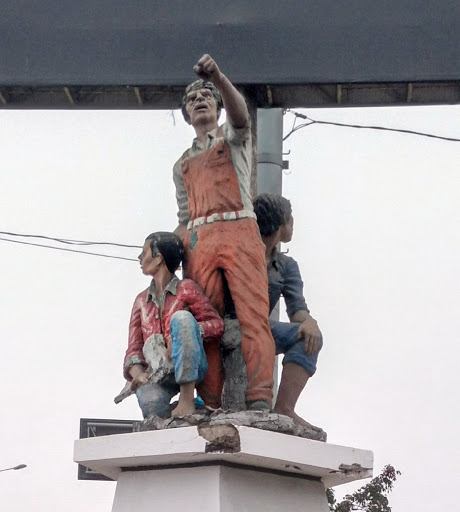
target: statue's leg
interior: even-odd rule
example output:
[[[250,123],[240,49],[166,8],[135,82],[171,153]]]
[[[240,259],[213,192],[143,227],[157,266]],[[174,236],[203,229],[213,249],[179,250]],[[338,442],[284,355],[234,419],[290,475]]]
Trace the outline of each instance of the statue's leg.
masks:
[[[322,342],[318,351],[313,354],[306,354],[304,347],[304,340],[297,337],[299,323],[293,323],[274,321],[270,321],[270,325],[275,342],[276,348],[276,354],[285,354],[283,361],[283,365],[287,363],[293,363],[301,365],[312,377],[316,371],[316,366],[319,353],[322,347]]]
[[[202,381],[208,368],[205,352],[203,346],[203,342],[199,327],[195,319],[191,313],[187,311],[178,311],[171,317],[172,357],[176,381],[180,388],[179,403],[172,412],[172,416],[185,416],[195,413],[195,399],[194,395],[196,383]]]
[[[192,233],[188,232],[186,239],[187,254],[184,268],[185,276],[195,281],[202,289],[204,293],[210,300],[214,308],[222,315],[224,311],[223,276],[218,264],[216,253],[218,246],[213,240],[209,243],[210,233],[214,225],[210,224],[202,226]],[[206,342],[204,347],[208,365],[208,370],[203,380],[197,387],[200,395],[207,406],[216,409],[221,406],[221,398],[224,379],[220,342],[212,340]],[[194,245],[188,241],[193,235]]]
[[[203,342],[197,321],[189,311],[177,311],[172,316],[170,324],[172,343],[172,357],[176,382],[179,385],[190,382],[198,382],[202,381],[208,368]]]
[[[275,412],[289,416],[297,423],[306,426],[311,427],[313,426],[295,413],[295,408],[298,398],[305,387],[309,379],[316,371],[316,365],[319,351],[314,354],[308,354],[304,351],[304,339],[298,340],[297,335],[299,323],[291,323],[272,321],[270,323],[276,346],[276,350],[277,354],[284,353],[283,366],[282,374],[276,402],[274,409]]]
[[[195,281],[202,289],[204,293],[208,298],[215,309],[216,309],[222,317],[224,313],[224,292],[223,275],[218,263],[218,257],[216,254],[218,247],[212,236],[212,228],[216,226],[212,225],[202,226],[196,230],[187,233],[184,244],[186,248],[186,257],[184,263],[184,277]],[[195,240],[194,244],[190,244],[190,238]]]
[[[247,379],[246,402],[264,402],[266,407],[270,407],[273,395],[273,373],[275,353],[275,348],[268,320],[269,309],[268,296],[268,284],[264,250],[264,246],[257,231],[257,226],[252,219],[242,219],[234,223],[228,222],[226,227],[229,238],[233,242],[226,245],[225,259],[221,261],[225,271],[225,275],[234,304],[241,331],[242,351],[247,370]]]
[[[170,403],[171,399],[179,390],[179,386],[175,384],[174,380],[169,378],[163,383],[149,383],[140,387],[136,391],[136,395],[144,418],[148,418],[154,416],[158,416],[162,418],[167,418],[170,414]]]

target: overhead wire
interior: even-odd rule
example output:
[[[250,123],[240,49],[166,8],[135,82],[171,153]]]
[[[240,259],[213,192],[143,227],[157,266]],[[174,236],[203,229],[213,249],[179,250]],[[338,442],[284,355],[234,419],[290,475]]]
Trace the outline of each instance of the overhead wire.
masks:
[[[48,240],[66,244],[79,245],[106,245],[119,247],[130,248],[142,248],[142,246],[119,243],[113,242],[100,242],[79,240],[63,238],[60,238],[42,235],[28,234],[24,234],[12,232],[0,231],[0,235],[4,235],[8,236],[30,238],[36,238]]]
[[[47,248],[62,251],[84,254],[94,256],[130,261],[134,261],[138,262],[139,260],[137,259],[105,254],[86,251],[82,251],[77,249],[72,249],[42,244],[39,244],[31,242],[27,242],[19,240],[13,240],[1,237],[0,236],[0,241],[4,241],[13,243],[33,246]]]
[[[387,131],[402,133],[432,138],[452,142],[460,142],[460,138],[447,137],[434,134],[404,129],[393,128],[381,126],[352,124],[342,123],[329,121],[317,120],[311,118],[303,114],[302,114],[289,109],[285,110],[295,116],[292,129],[287,135],[283,137],[283,142],[296,131],[314,124],[319,124],[360,129],[369,129]],[[295,126],[297,117],[307,120],[308,122]]]
[[[459,138],[441,136],[439,135],[412,130],[393,128],[375,125],[366,125],[342,123],[330,121],[326,121],[313,119],[306,115],[286,108],[286,111],[294,115],[293,125],[289,133],[283,137],[283,142],[295,132],[303,128],[316,124],[320,124],[359,129],[368,129],[395,132],[437,139],[452,142],[460,142]],[[126,248],[134,248],[138,249],[142,248],[141,246],[114,242],[104,242],[72,239],[40,235],[19,233],[4,231],[0,231],[0,235],[12,237],[31,238],[53,241],[59,243],[80,246],[101,245]],[[79,250],[59,247],[48,245],[9,239],[0,237],[1,241],[46,248],[95,256],[130,261],[138,261],[138,259]],[[305,119],[308,122],[296,125],[297,118]]]

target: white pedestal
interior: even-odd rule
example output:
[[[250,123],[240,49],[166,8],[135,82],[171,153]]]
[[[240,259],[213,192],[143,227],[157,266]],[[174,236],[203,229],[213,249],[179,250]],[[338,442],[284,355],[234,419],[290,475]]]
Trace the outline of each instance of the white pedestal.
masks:
[[[197,427],[190,427],[88,438],[75,441],[74,461],[118,481],[112,512],[143,512],[178,507],[189,512],[278,512],[283,509],[292,512],[328,512],[325,488],[372,476],[373,456],[370,451],[334,445],[248,427],[225,425],[223,432],[214,427],[206,431]],[[222,437],[236,441],[236,447],[228,448],[228,443],[218,444]],[[233,449],[232,453],[225,453],[219,449]]]

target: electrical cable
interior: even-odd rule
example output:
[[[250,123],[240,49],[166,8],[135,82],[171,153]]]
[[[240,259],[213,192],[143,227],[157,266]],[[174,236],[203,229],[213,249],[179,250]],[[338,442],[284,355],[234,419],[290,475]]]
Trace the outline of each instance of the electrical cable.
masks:
[[[304,123],[300,125],[295,126],[295,121],[291,130],[287,135],[283,137],[283,142],[296,131],[305,127],[310,126],[313,124],[320,124],[360,129],[369,129],[402,133],[438,139],[451,142],[460,142],[460,139],[451,137],[446,137],[428,133],[411,130],[385,127],[381,126],[365,125],[350,124],[327,121],[315,120],[303,114],[287,109],[286,112],[288,112],[299,118],[305,119],[309,121],[308,123]]]
[[[129,261],[134,261],[138,262],[138,259],[128,258],[119,256],[109,255],[98,253],[82,251],[75,249],[64,248],[47,245],[28,242],[16,240],[12,240],[0,237],[0,240],[3,241],[14,243],[34,246],[58,250],[62,251],[78,253],[108,258],[115,259],[119,259]]]
[[[284,112],[288,112],[295,116],[291,130],[287,135],[283,137],[283,142],[295,132],[303,128],[316,124],[320,124],[359,129],[369,129],[402,133],[432,138],[452,142],[460,142],[460,138],[446,137],[428,133],[411,130],[392,128],[380,126],[351,124],[328,121],[316,120],[309,117],[303,114],[288,109]],[[27,238],[35,238],[47,240],[65,244],[81,246],[96,245],[104,245],[127,248],[132,248],[141,249],[141,246],[111,242],[100,242],[79,240],[53,237],[42,235],[24,234],[0,231],[0,235]],[[136,259],[77,250],[73,249],[68,249],[36,243],[0,238],[0,240],[15,243],[71,252],[81,253],[95,256],[132,261],[139,261]],[[296,126],[296,122],[297,118],[306,119],[308,122]]]
[[[29,238],[36,238],[54,241],[61,243],[75,245],[107,245],[119,247],[140,249],[143,246],[108,242],[102,242],[86,241],[78,240],[63,238],[59,238],[42,235],[24,234],[17,233],[11,232],[6,232],[0,231],[0,235]]]

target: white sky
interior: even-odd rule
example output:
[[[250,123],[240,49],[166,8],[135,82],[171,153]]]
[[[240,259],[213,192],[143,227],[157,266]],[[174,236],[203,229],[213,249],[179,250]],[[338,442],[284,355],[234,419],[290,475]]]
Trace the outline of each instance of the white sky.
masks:
[[[455,507],[459,474],[459,362],[460,145],[416,136],[315,125],[295,133],[285,143],[291,170],[284,176],[284,195],[294,203],[295,233],[288,252],[298,260],[304,277],[306,299],[324,334],[325,344],[319,360],[318,371],[300,399],[298,413],[328,431],[329,442],[374,450],[376,475],[387,462],[403,472],[390,499],[394,512],[452,511]],[[136,294],[149,284],[136,263],[61,252],[0,241],[0,338],[3,351],[0,366],[3,381],[2,414],[0,425],[0,469],[26,462],[28,469],[0,473],[1,508],[10,512],[57,510],[99,512],[110,511],[115,487],[113,482],[77,482],[77,466],[72,461],[74,439],[78,438],[80,417],[134,419],[142,418],[134,397],[116,406],[112,400],[123,384],[121,373],[130,310]],[[0,230],[81,239],[141,244],[148,232],[174,229],[176,207],[171,172],[173,163],[190,143],[193,133],[176,111],[176,126],[170,112],[2,111],[0,115]],[[460,138],[460,106],[308,110],[312,118],[412,129]],[[137,250],[107,249],[107,253],[136,257]],[[361,482],[338,490],[338,494],[361,486]],[[285,132],[290,128],[293,119],[286,117]]]

